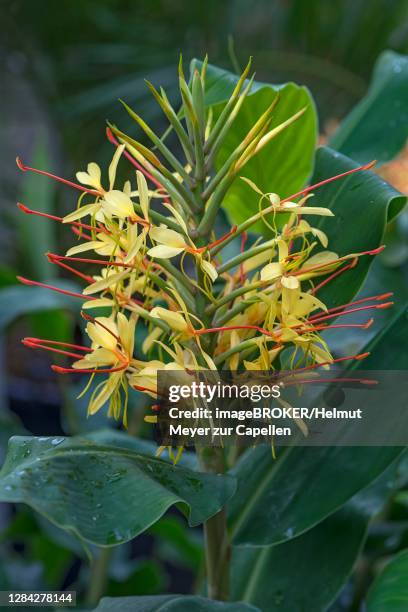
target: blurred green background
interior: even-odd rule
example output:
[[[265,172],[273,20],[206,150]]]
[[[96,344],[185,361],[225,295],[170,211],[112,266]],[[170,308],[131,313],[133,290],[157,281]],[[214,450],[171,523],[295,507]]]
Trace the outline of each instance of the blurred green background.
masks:
[[[274,83],[293,80],[310,88],[317,103],[322,140],[366,93],[375,61],[384,48],[408,53],[408,0],[209,0],[200,3],[189,0],[2,0],[1,57],[0,191],[1,203],[0,240],[1,247],[0,286],[9,287],[5,304],[0,299],[0,324],[3,335],[0,350],[3,371],[0,375],[0,443],[5,442],[11,434],[24,432],[55,435],[101,426],[99,422],[84,422],[85,404],[73,402],[75,393],[63,377],[54,378],[46,356],[31,353],[18,342],[23,335],[40,335],[62,339],[80,334],[74,307],[69,313],[56,308],[69,301],[39,296],[34,290],[28,303],[12,290],[17,272],[43,281],[57,275],[42,253],[49,250],[62,252],[72,237],[59,226],[19,214],[15,205],[17,199],[34,208],[63,214],[76,202],[72,192],[39,177],[19,174],[14,161],[18,154],[26,162],[70,178],[90,161],[107,162],[113,150],[105,138],[105,119],[119,123],[123,131],[135,130],[117,99],[122,97],[160,132],[162,118],[145,85],[144,78],[165,87],[174,102],[176,93],[175,69],[181,52],[187,66],[190,59],[208,53],[211,62],[232,70],[244,65],[251,54],[258,79]],[[0,565],[0,585],[10,585],[10,575],[27,589],[45,585],[62,588],[72,585],[86,591],[87,571],[86,555],[76,543],[31,512],[10,513],[8,506],[0,511],[0,525],[7,527],[0,544],[9,556],[7,570]],[[143,592],[184,591],[201,559],[200,533],[184,531],[177,516],[167,516],[134,544],[115,550],[109,578],[109,594],[137,594],[137,584]],[[396,236],[396,249],[389,265],[398,266],[406,259],[408,246]],[[44,302],[44,311],[20,319],[19,314],[36,309],[35,303],[50,299],[55,302]],[[400,176],[406,165],[395,172],[399,189],[405,189]],[[407,232],[407,225],[402,219],[398,232]]]

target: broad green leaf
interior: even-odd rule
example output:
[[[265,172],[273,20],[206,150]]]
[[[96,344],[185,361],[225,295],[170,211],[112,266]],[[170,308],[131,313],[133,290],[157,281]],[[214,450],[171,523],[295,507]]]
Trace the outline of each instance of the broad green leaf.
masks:
[[[369,592],[367,600],[367,612],[405,612],[408,608],[408,550],[405,550],[392,559],[377,578],[374,583]]]
[[[365,163],[375,159],[382,163],[393,159],[405,145],[408,135],[408,114],[407,110],[408,88],[408,57],[391,51],[385,51],[379,58],[375,66],[371,85],[365,97],[358,103],[344,120],[330,140],[330,146],[361,163]]]
[[[127,597],[111,598],[107,597],[102,599],[96,608],[94,608],[95,612],[208,612],[259,612],[259,609],[251,605],[236,602],[232,603],[225,603],[207,599],[198,596],[180,595],[175,595],[170,595],[151,596],[141,597]]]
[[[66,309],[78,312],[81,305],[81,300],[77,298],[72,297],[39,287],[34,286],[14,285],[0,289],[0,329],[4,329],[16,319],[21,316],[34,313],[59,309]],[[78,285],[66,280],[52,281],[53,285],[61,289],[74,292],[80,292]]]
[[[294,83],[289,83],[274,85],[255,81],[251,90],[227,135],[216,159],[216,169],[219,169],[229,156],[242,141],[259,117],[279,94],[280,99],[274,112],[270,130],[306,106],[304,115],[275,138],[257,155],[242,168],[241,174],[254,182],[264,192],[276,192],[282,197],[286,197],[300,189],[312,172],[317,133],[317,117],[313,100],[308,90]],[[223,204],[232,222],[239,223],[258,210],[259,196],[243,181],[237,178],[227,194]],[[206,90],[206,104],[213,107],[214,119],[220,114],[238,79],[231,73],[210,64],[207,69]],[[260,224],[253,229],[263,230],[265,226]],[[195,59],[192,65],[201,65]]]
[[[329,240],[329,249],[341,256],[374,249],[381,245],[386,225],[402,208],[406,202],[406,198],[373,172],[364,170],[316,189],[312,205],[327,207],[334,213],[335,217],[316,217],[313,225],[327,233]],[[362,284],[374,257],[368,255],[361,257],[357,266],[341,275],[329,283],[318,292],[318,297],[330,307],[350,301]],[[315,183],[357,167],[357,164],[350,159],[326,147],[322,147],[317,150],[315,168],[311,184]]]
[[[171,505],[177,504],[187,516],[191,526],[199,524],[218,512],[235,491],[235,482],[233,477],[200,473],[182,465],[175,466],[146,452],[146,444],[126,435],[115,435],[108,431],[100,433],[95,437],[50,438],[18,437],[11,438],[6,460],[0,475],[0,501],[26,503],[57,525],[75,534],[83,540],[102,546],[118,545],[133,538],[157,521]]]
[[[365,538],[369,521],[383,506],[394,482],[396,470],[395,462],[378,481],[352,498],[349,502],[338,511],[302,535],[280,545],[260,548],[246,547],[238,547],[234,549],[232,572],[232,591],[233,597],[253,604],[266,611],[292,612],[296,610],[307,610],[307,612],[319,612],[326,610],[348,578]]]
[[[306,531],[337,510],[361,489],[367,485],[383,472],[403,450],[399,448],[387,447],[292,447],[278,453],[278,458],[274,460],[269,446],[263,445],[246,452],[231,473],[238,478],[237,492],[229,503],[231,532],[235,543],[258,546],[266,546],[283,542]]]

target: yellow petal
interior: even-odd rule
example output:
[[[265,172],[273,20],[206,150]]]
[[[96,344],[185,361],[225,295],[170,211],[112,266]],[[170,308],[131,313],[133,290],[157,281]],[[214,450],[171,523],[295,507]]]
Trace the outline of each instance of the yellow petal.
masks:
[[[109,215],[113,215],[122,218],[130,217],[134,215],[134,207],[132,202],[129,196],[121,191],[117,190],[112,190],[105,193],[103,201],[103,210]]]
[[[318,265],[335,263],[338,258],[337,253],[328,251],[322,251],[312,256],[305,262],[300,270],[304,269],[306,270],[310,268]]]
[[[89,242],[82,243],[70,248],[65,255],[70,256],[91,250],[96,250],[101,244],[100,242],[96,241],[87,241]]]
[[[88,414],[92,415],[96,413],[107,401],[113,393],[115,389],[120,382],[122,375],[121,373],[114,373],[109,376],[106,382],[103,386],[101,390],[91,401],[88,408]]]
[[[277,244],[278,244],[279,261],[282,261],[286,259],[288,255],[289,250],[288,248],[288,244],[283,240],[279,240]]]
[[[156,242],[158,242],[167,246],[175,247],[183,249],[186,245],[182,235],[175,231],[165,227],[153,227],[150,231],[149,236]]]
[[[83,291],[83,295],[89,295],[95,293],[100,292],[114,285],[127,276],[130,273],[126,270],[123,272],[112,274],[101,280],[99,280],[86,287]]]
[[[118,359],[113,352],[105,348],[95,348],[92,352],[87,354],[84,359],[76,362],[73,365],[74,368],[96,368],[104,366],[111,366],[117,363]]]
[[[183,252],[184,248],[174,247],[161,245],[150,248],[147,253],[150,257],[167,259],[176,256],[182,252]]]
[[[244,274],[246,274],[254,269],[258,267],[267,261],[274,255],[274,251],[265,250],[265,251],[254,256],[244,261],[241,265],[242,265]]]
[[[323,231],[316,228],[311,228],[310,230],[313,235],[318,238],[323,247],[326,248],[328,245],[328,238],[326,234]]]
[[[115,322],[111,319],[107,317],[98,317],[95,323],[89,321],[86,327],[86,331],[92,342],[99,346],[112,351],[116,349],[117,345],[117,339],[114,337],[118,335],[118,331]]]
[[[218,273],[215,267],[209,262],[205,260],[201,260],[201,267],[203,270],[209,277],[212,281],[213,282],[217,279],[218,275]]]
[[[300,206],[295,203],[290,202],[286,202],[286,203],[277,208],[277,210],[285,211],[296,214],[314,214],[320,216],[334,216],[334,213],[329,209],[322,207],[314,207]]]
[[[300,285],[299,281],[296,277],[292,276],[283,276],[281,279],[281,283],[283,287],[293,290],[294,289],[298,289]]]
[[[82,304],[82,309],[88,309],[106,307],[112,307],[114,303],[112,299],[104,298],[98,298],[98,299],[86,301],[86,302]]]
[[[94,203],[90,204],[80,207],[71,213],[70,213],[63,218],[63,223],[67,223],[81,218],[88,215],[92,215],[96,213],[100,208],[100,203]]]
[[[134,241],[125,259],[124,258],[124,263],[129,263],[139,252],[145,242],[146,236],[146,230],[143,230],[134,240]]]
[[[255,192],[262,196],[264,195],[262,191],[257,186],[254,182],[249,179],[245,177],[241,176],[240,179],[247,183]]]
[[[173,330],[181,332],[185,332],[188,330],[188,326],[185,320],[181,314],[173,311],[170,311],[162,307],[154,307],[150,313],[151,317],[158,318],[166,322]]]
[[[275,193],[270,193],[268,197],[272,206],[276,206],[276,207],[280,206],[280,197]]]
[[[137,181],[139,196],[139,200],[143,215],[147,221],[149,217],[149,196],[147,183],[145,178],[143,174],[138,170],[136,172]]]
[[[118,313],[117,318],[117,324],[118,332],[121,342],[122,346],[126,352],[127,355],[131,357],[133,353],[134,346],[135,332],[136,319],[132,316],[129,320],[123,313]]]
[[[90,162],[87,168],[87,172],[78,172],[76,175],[77,180],[82,184],[96,188],[97,190],[101,190],[101,171],[99,166],[94,162]]]
[[[167,209],[171,211],[172,214],[184,231],[187,236],[188,234],[188,229],[186,224],[183,218],[179,212],[171,205],[168,203],[164,202],[163,204]]]
[[[119,160],[122,154],[125,147],[125,145],[121,145],[117,147],[111,162],[108,170],[110,190],[112,190],[114,186],[116,175],[117,168]]]
[[[261,281],[267,281],[274,280],[278,278],[282,275],[282,270],[283,272],[282,265],[276,262],[272,263],[266,265],[261,271],[260,276]]]

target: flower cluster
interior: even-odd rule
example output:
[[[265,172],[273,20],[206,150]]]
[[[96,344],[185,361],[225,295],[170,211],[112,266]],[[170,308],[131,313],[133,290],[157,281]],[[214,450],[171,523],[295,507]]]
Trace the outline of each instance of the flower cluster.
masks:
[[[129,386],[156,398],[158,370],[224,369],[241,370],[310,369],[329,366],[334,360],[321,332],[325,330],[350,326],[367,328],[373,319],[357,324],[332,322],[353,312],[389,307],[388,293],[328,309],[318,296],[321,289],[335,278],[355,266],[360,257],[376,255],[382,248],[362,253],[354,253],[341,257],[328,249],[328,237],[312,223],[316,216],[333,216],[329,209],[309,205],[311,193],[320,183],[282,200],[274,193],[263,194],[256,185],[247,181],[260,197],[260,210],[220,238],[214,235],[214,222],[225,195],[233,181],[238,179],[248,160],[255,156],[273,138],[303,116],[304,108],[281,124],[271,128],[276,99],[217,173],[214,169],[214,158],[253,84],[247,80],[249,64],[218,117],[205,107],[206,61],[199,73],[196,69],[188,85],[180,68],[179,77],[183,113],[175,113],[165,94],[149,86],[179,140],[184,159],[180,161],[140,117],[125,107],[152,142],[157,154],[111,125],[106,133],[115,150],[106,178],[95,162],[76,175],[76,183],[18,163],[21,170],[45,174],[81,191],[76,209],[63,218],[41,213],[18,204],[23,212],[48,217],[70,227],[79,241],[64,255],[48,253],[49,261],[73,273],[84,285],[82,292],[74,293],[20,277],[20,281],[75,295],[84,301],[82,306],[90,347],[34,338],[23,339],[27,346],[56,352],[74,360],[69,367],[53,366],[59,373],[81,373],[101,377],[90,396],[89,413],[93,414],[108,403],[110,415],[126,422],[126,405]],[[255,240],[247,250],[248,231],[261,220],[269,229],[269,238]],[[129,168],[128,180],[121,186],[116,176],[119,162]],[[233,258],[223,258],[226,245],[239,245]],[[350,173],[368,169],[368,165],[322,181],[328,183]],[[134,350],[136,329],[144,338]],[[91,275],[83,271],[83,264],[94,269]],[[366,354],[350,356],[345,359],[362,359]]]

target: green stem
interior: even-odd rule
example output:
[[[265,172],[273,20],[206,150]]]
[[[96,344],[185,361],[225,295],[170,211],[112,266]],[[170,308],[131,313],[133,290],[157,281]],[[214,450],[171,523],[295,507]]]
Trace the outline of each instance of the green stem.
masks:
[[[217,272],[221,274],[230,269],[233,268],[247,260],[275,246],[278,240],[279,239],[272,239],[252,248],[245,251],[227,261],[218,267]],[[237,233],[236,231],[232,236],[236,237]],[[222,244],[228,240],[227,238]],[[212,257],[214,252],[211,252]]]
[[[261,285],[266,283],[266,281],[258,281],[251,284],[240,287],[224,296],[215,301],[215,303],[210,306],[206,309],[206,313],[210,315],[215,313],[218,309],[232,301],[238,297],[256,289]]]
[[[256,344],[255,339],[248,339],[238,344],[224,352],[215,357],[214,361],[217,366],[222,364],[226,360],[233,356],[234,354],[239,353],[247,349],[252,349]]]
[[[227,529],[227,519],[225,507],[204,523],[204,536],[206,560],[207,580],[207,594],[210,599],[222,601],[227,601],[229,597],[230,567],[231,547]],[[201,465],[207,472],[216,473],[223,473],[225,470],[225,463],[224,452],[222,448],[202,448],[199,453]]]
[[[113,548],[102,548],[98,557],[94,561],[91,566],[91,571],[88,588],[86,596],[86,603],[90,605],[94,605],[98,603],[105,591],[108,579],[108,573],[110,560]]]

